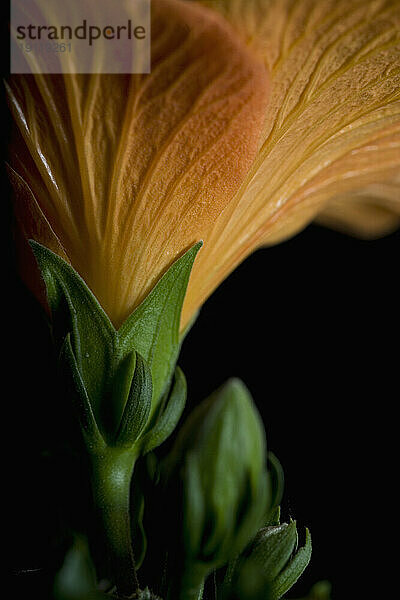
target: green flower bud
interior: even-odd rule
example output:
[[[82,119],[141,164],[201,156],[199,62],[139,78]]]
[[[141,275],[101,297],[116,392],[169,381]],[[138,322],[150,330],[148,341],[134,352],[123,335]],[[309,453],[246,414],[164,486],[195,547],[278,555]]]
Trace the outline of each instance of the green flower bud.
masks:
[[[194,410],[180,432],[168,462],[168,482],[179,495],[179,504],[182,508],[180,520],[182,551],[186,561],[183,570],[195,572],[204,576],[211,570],[224,564],[239,553],[256,533],[269,506],[269,488],[266,469],[266,444],[263,424],[245,385],[239,379],[231,379]]]
[[[289,523],[283,523],[277,526],[266,527],[259,531],[252,545],[251,558],[263,567],[264,576],[269,581],[273,581],[279,574],[289,560],[297,545],[298,538],[295,520]]]
[[[290,522],[264,528],[259,531],[251,544],[235,563],[233,571],[229,575],[229,581],[225,582],[225,599],[268,600],[279,600],[290,589],[300,576],[308,564],[311,556],[311,538],[307,529],[305,547],[298,548],[298,535],[295,521]]]

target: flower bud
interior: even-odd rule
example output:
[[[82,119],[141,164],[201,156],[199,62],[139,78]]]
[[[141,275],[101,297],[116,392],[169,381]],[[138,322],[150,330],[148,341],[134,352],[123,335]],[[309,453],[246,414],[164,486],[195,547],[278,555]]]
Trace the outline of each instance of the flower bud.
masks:
[[[269,502],[269,489],[265,464],[266,452],[265,432],[260,418],[247,389],[239,379],[231,379],[194,410],[179,434],[169,459],[167,475],[169,484],[178,494],[178,501],[181,511],[179,522],[182,529],[180,542],[183,547],[179,549],[185,557],[185,566],[179,565],[181,572],[189,571],[199,573],[205,577],[210,570],[224,564],[239,553],[255,534],[261,523]]]
[[[283,597],[294,584],[308,565],[311,554],[311,536],[306,528],[306,541],[304,547],[298,548],[298,534],[295,521],[262,528],[251,543],[235,563],[233,570],[226,579],[224,589],[224,598],[228,599],[233,598],[251,600],[278,600]]]

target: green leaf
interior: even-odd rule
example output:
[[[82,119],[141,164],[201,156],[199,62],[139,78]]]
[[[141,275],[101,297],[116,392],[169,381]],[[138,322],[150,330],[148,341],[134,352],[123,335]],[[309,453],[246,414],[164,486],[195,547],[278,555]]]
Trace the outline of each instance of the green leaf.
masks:
[[[131,446],[136,442],[147,423],[151,409],[152,391],[152,379],[150,369],[140,354],[136,353],[135,368],[127,400],[115,442],[118,447]]]
[[[45,247],[34,241],[29,241],[46,285],[47,296],[52,315],[53,332],[56,344],[61,347],[66,335],[71,333],[71,344],[76,363],[98,424],[103,434],[106,429],[106,416],[107,410],[105,393],[113,370],[113,358],[117,341],[117,334],[112,324],[94,296],[77,272],[61,258]]]
[[[312,549],[311,538],[310,531],[306,527],[306,538],[305,545],[298,550],[288,564],[274,581],[271,587],[271,600],[279,600],[294,585],[310,562]]]
[[[180,338],[179,334],[181,311],[193,263],[203,242],[198,242],[172,265],[145,299],[122,325],[118,332],[120,343],[120,352],[124,355],[134,349],[139,352],[150,366],[153,378],[153,403],[151,416],[153,415],[169,383],[174,371],[180,348]]]
[[[178,366],[175,371],[175,378],[172,390],[168,396],[165,407],[161,407],[162,409],[152,429],[143,436],[142,449],[142,453],[146,454],[161,444],[168,438],[175,428],[183,412],[185,405],[187,392],[186,379],[181,369]]]

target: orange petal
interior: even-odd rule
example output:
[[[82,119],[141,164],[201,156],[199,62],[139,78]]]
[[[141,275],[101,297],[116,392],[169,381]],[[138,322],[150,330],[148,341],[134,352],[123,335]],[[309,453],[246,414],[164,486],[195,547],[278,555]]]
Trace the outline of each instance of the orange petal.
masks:
[[[344,194],[330,200],[328,206],[318,214],[316,221],[320,224],[363,239],[376,239],[391,233],[400,227],[400,182],[398,179],[391,182],[386,182],[370,185],[353,193],[349,196]]]
[[[339,196],[348,198],[371,186],[389,183],[399,174],[400,154],[400,1],[364,3],[353,0],[294,1],[288,0],[214,0],[206,3],[221,12],[253,50],[262,56],[271,74],[271,98],[264,129],[262,146],[254,163],[236,196],[204,237],[205,245],[195,264],[192,281],[185,306],[184,321],[198,308],[212,291],[248,254],[261,245],[276,243],[299,231],[329,205],[329,201]],[[399,212],[385,201],[385,211]],[[381,203],[378,195],[374,202]]]
[[[10,182],[14,192],[14,213],[16,221],[16,241],[18,261],[22,279],[40,301],[46,310],[48,309],[45,288],[36,266],[36,262],[28,244],[28,239],[39,239],[44,245],[67,261],[69,260],[61,243],[39,206],[27,182],[8,165],[7,168]]]
[[[174,259],[195,242],[226,207],[237,190],[256,155],[268,99],[268,77],[263,63],[236,35],[229,24],[216,13],[205,8],[177,0],[154,0],[152,4],[152,72],[148,75],[79,75],[14,77],[10,85],[11,106],[24,142],[13,147],[20,159],[13,158],[13,165],[29,183],[43,212],[65,248],[71,262],[84,278],[114,323],[118,326],[145,296]],[[32,168],[27,168],[26,153],[31,155]]]

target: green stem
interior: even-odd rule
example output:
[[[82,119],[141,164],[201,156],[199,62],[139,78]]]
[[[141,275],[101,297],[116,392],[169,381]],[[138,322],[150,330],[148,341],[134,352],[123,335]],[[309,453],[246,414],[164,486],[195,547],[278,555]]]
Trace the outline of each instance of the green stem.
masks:
[[[132,546],[130,516],[130,485],[136,457],[132,452],[114,448],[106,447],[103,452],[92,455],[92,485],[95,504],[101,526],[104,541],[118,595],[123,598],[128,598],[138,591],[139,587]]]
[[[204,567],[198,567],[195,565],[189,565],[182,570],[174,584],[171,586],[169,596],[168,595],[169,600],[201,600],[203,595],[205,575]]]

